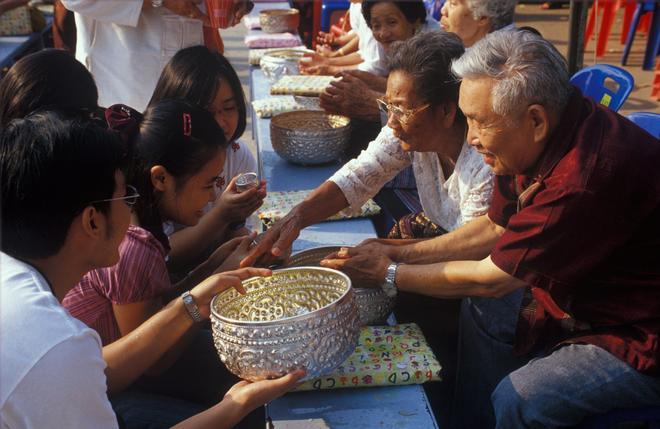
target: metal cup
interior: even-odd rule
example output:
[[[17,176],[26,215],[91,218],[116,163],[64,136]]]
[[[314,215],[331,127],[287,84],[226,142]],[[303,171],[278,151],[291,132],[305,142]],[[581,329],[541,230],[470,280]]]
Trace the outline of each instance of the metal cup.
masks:
[[[247,172],[249,173],[244,173],[239,175],[236,181],[236,187],[238,192],[243,192],[248,190],[259,186],[259,181],[257,173],[251,172]]]

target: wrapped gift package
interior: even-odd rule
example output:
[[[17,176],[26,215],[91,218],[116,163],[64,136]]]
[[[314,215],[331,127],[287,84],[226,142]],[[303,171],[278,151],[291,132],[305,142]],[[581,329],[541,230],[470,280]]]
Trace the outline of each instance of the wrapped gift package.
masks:
[[[358,345],[352,355],[331,374],[307,381],[296,388],[300,391],[312,390],[417,384],[441,380],[440,373],[441,367],[418,326],[412,323],[389,326],[366,326],[361,329]]]
[[[313,190],[303,190],[300,191],[269,192],[258,212],[258,216],[267,227],[286,216],[290,210],[304,200]],[[327,219],[328,220],[336,220],[360,217],[366,217],[375,215],[380,213],[381,209],[374,201],[370,199],[363,206],[357,214],[350,214],[343,210]]]

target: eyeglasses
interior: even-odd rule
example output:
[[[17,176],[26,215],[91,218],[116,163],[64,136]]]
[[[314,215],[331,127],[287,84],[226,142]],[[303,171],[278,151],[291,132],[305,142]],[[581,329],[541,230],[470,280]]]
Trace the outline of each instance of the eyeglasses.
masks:
[[[108,202],[118,200],[123,200],[128,207],[132,207],[137,201],[140,196],[136,188],[130,185],[126,185],[126,195],[121,197],[97,200],[90,202],[90,204],[98,203],[103,202]]]
[[[412,120],[415,115],[420,112],[430,107],[430,104],[426,104],[420,107],[413,109],[404,109],[398,106],[393,105],[388,103],[382,99],[376,99],[378,106],[380,111],[388,115],[389,116],[390,114],[399,122],[404,125]]]

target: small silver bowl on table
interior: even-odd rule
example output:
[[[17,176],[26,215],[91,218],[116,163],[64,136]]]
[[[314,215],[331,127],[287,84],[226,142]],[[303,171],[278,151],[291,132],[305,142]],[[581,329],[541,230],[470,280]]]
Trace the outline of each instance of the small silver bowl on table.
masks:
[[[323,111],[301,110],[278,114],[272,118],[270,125],[271,144],[276,153],[281,157],[293,163],[304,165],[313,165],[325,163],[339,159],[348,147],[350,136],[350,119],[344,116],[327,114]]]
[[[278,377],[299,368],[306,368],[306,380],[330,373],[354,351],[359,336],[360,324],[350,279],[341,272],[325,268],[304,267],[277,270],[269,277],[255,277],[242,282],[247,294],[243,296],[233,289],[227,290],[214,297],[211,304],[211,317],[214,342],[220,358],[230,371],[241,378],[254,381]]]

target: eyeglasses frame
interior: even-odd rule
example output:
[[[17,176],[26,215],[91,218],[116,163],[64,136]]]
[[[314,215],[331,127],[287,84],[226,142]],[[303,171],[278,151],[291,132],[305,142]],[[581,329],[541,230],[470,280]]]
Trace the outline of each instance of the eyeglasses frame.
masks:
[[[392,114],[403,125],[407,124],[412,120],[414,116],[424,110],[425,110],[431,106],[430,102],[424,105],[413,109],[404,109],[398,106],[393,105],[378,97],[376,100],[380,110],[389,115]]]
[[[127,191],[131,191],[131,194],[120,197],[111,198],[91,201],[90,204],[105,202],[109,202],[119,200],[123,200],[125,204],[129,207],[133,207],[136,203],[140,195],[135,187],[131,185],[126,185]],[[133,201],[129,200],[133,199]]]

